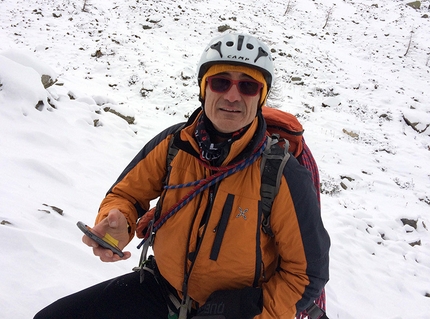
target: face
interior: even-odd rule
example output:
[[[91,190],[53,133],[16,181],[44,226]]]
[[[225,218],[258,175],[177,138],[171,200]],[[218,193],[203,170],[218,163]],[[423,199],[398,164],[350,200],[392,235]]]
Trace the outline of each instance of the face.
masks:
[[[218,131],[224,133],[232,133],[251,123],[255,118],[261,93],[261,90],[256,96],[252,96],[241,94],[236,85],[232,85],[229,90],[222,93],[214,92],[211,90],[209,84],[207,84],[205,94],[205,104],[204,109],[206,115]],[[252,80],[252,78],[245,74],[240,72],[225,72],[217,75],[233,80]]]

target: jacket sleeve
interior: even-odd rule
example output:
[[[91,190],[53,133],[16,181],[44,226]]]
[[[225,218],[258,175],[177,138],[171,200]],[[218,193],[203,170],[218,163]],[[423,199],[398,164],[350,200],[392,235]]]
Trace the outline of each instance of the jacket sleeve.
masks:
[[[166,160],[169,141],[172,137],[174,132],[178,130],[179,125],[175,125],[161,132],[145,145],[142,149],[128,165],[108,192],[106,196],[101,203],[98,214],[96,218],[96,224],[106,217],[111,209],[117,208],[124,214],[131,228],[130,237],[130,241],[133,237],[135,232],[137,219],[145,214],[149,207],[150,201],[156,198],[162,193],[163,181],[166,174]]]
[[[309,171],[298,163],[296,159],[291,157],[284,170],[284,174],[278,194],[273,203],[271,215],[271,226],[274,233],[279,256],[279,265],[274,275],[263,286],[263,295],[264,305],[263,314],[256,318],[262,319],[275,318],[293,318],[297,314],[304,310],[318,297],[329,278],[329,253],[330,241],[329,236],[323,225],[317,195]]]

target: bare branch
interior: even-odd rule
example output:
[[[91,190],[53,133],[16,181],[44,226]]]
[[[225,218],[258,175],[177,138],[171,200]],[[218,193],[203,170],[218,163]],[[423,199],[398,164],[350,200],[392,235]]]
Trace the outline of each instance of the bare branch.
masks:
[[[82,12],[88,12],[88,9],[86,8],[88,4],[88,0],[84,0],[83,7],[82,8]]]
[[[404,55],[406,58],[406,56],[408,53],[411,45],[412,39],[413,31],[411,31],[410,36],[410,37],[407,49]]]
[[[291,0],[289,0],[285,11],[284,14],[284,16],[291,12],[291,11],[294,6],[293,2],[292,4],[291,1]]]
[[[332,6],[332,7],[328,9],[326,16],[325,25],[324,23],[323,29],[327,26],[333,12],[334,8],[335,5]]]

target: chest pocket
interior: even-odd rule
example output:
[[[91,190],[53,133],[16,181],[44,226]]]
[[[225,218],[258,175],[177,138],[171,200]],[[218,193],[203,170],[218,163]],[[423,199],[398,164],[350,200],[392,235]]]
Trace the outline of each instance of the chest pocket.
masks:
[[[216,234],[208,236],[207,240],[212,240],[209,259],[215,262],[218,266],[228,263],[241,264],[242,271],[249,276],[253,276],[252,284],[257,287],[262,270],[261,234],[261,229],[262,213],[261,202],[256,198],[251,199],[250,197],[245,198],[239,195],[229,194],[225,197],[221,196],[224,202],[222,207],[220,216],[213,230]]]
[[[212,248],[211,250],[210,257],[211,260],[216,261],[218,257],[223,239],[229,219],[231,215],[233,206],[234,196],[235,195],[229,194],[225,202],[222,212],[220,220],[217,226],[216,227],[216,233]]]

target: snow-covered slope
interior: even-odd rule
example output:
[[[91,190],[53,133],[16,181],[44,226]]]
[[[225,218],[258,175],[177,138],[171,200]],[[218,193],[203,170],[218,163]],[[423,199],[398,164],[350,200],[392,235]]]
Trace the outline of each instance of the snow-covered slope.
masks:
[[[38,310],[56,299],[100,281],[130,271],[138,262],[137,240],[128,247],[135,257],[112,265],[100,262],[80,240],[81,234],[75,224],[79,220],[92,224],[102,197],[128,162],[149,139],[162,129],[185,119],[198,105],[195,69],[201,53],[208,41],[225,29],[255,34],[269,44],[275,57],[276,81],[269,104],[298,115],[305,128],[305,137],[319,164],[322,180],[322,215],[332,239],[331,262],[331,279],[327,287],[328,317],[345,319],[380,318],[430,318],[430,308],[430,92],[430,38],[429,1],[423,1],[419,10],[408,6],[405,1],[386,0],[374,1],[242,1],[236,0],[130,1],[2,0],[0,23],[0,223],[0,318],[31,318]],[[51,81],[46,89],[41,81],[42,75],[50,75]]]

